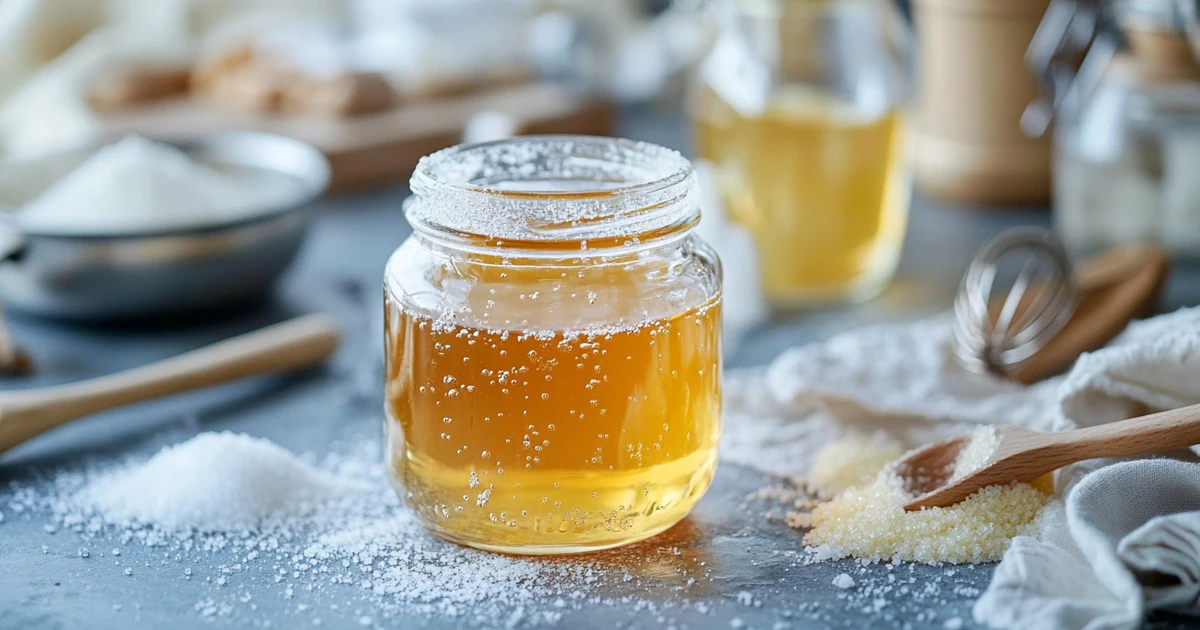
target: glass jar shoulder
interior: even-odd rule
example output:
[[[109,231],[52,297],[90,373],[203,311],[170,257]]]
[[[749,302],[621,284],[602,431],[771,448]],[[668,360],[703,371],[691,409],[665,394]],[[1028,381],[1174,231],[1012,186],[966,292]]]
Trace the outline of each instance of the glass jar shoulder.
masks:
[[[480,328],[529,331],[587,330],[612,326],[626,326],[664,319],[705,306],[720,299],[720,263],[714,251],[696,236],[687,236],[677,243],[612,257],[597,253],[553,260],[469,254],[432,248],[413,236],[394,252],[386,267],[384,284],[389,300],[414,316]]]

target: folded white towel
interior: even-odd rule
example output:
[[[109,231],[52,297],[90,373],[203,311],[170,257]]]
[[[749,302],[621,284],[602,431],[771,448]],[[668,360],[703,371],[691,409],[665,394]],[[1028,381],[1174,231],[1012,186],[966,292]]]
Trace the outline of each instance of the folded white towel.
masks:
[[[1024,537],[1016,539],[993,576],[992,583],[974,607],[975,620],[999,628],[1020,628],[1024,630],[1121,630],[1139,627],[1146,610],[1161,609],[1200,616],[1200,464],[1163,459],[1124,462],[1105,467],[1086,476],[1068,496],[1067,511],[1070,533],[1082,556],[1061,546]]]

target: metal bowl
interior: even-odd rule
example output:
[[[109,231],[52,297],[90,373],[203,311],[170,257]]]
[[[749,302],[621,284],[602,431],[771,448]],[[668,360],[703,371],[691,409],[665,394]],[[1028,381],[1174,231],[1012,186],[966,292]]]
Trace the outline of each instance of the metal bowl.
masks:
[[[198,227],[165,231],[96,235],[67,234],[24,229],[14,213],[0,213],[0,302],[4,307],[44,316],[86,320],[113,320],[149,317],[215,308],[263,294],[295,257],[311,220],[311,203],[326,189],[329,179],[329,163],[319,151],[304,143],[279,136],[253,132],[221,132],[186,140],[166,140],[194,159],[217,167],[267,171],[296,180],[296,195],[241,219]],[[98,149],[100,145],[26,162],[0,165],[0,180],[22,178],[25,191],[38,192],[78,165]],[[8,199],[9,204],[29,201]]]

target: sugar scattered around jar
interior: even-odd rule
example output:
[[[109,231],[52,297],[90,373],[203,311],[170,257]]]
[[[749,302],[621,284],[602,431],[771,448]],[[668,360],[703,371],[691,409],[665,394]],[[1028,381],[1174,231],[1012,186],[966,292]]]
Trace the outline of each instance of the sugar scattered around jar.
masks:
[[[669,588],[679,594],[671,606],[677,610],[708,610],[708,604],[688,596],[697,580],[710,580],[711,571],[702,560],[680,562],[678,547],[643,547],[634,553],[616,550],[597,556],[558,559],[520,558],[472,550],[432,538],[397,498],[383,470],[380,444],[369,443],[310,462],[265,439],[225,432],[203,433],[145,459],[59,470],[45,481],[13,482],[1,491],[7,507],[27,519],[44,512],[59,533],[73,536],[71,557],[79,562],[114,561],[121,579],[139,579],[141,560],[154,555],[125,553],[121,548],[134,543],[163,552],[162,566],[177,563],[179,579],[209,584],[207,596],[195,604],[195,614],[207,620],[256,615],[257,605],[246,588],[288,601],[303,591],[308,601],[335,601],[324,614],[352,613],[351,622],[369,616],[372,626],[389,626],[388,617],[456,619],[462,625],[499,627],[512,617],[552,625],[566,611],[597,605],[655,611],[660,604],[637,596],[638,590]],[[324,623],[306,603],[294,606],[314,626]],[[681,567],[677,575],[663,576],[663,566]]]

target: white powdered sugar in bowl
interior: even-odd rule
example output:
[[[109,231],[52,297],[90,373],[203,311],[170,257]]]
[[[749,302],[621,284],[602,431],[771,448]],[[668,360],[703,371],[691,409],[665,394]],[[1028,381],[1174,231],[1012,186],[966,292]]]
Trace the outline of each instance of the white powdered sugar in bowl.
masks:
[[[35,182],[64,169],[51,159],[16,166],[16,170],[32,170],[31,177],[14,175],[0,180],[0,198],[16,209],[20,226],[28,232],[72,235],[105,235],[146,233],[208,226],[245,219],[286,205],[304,195],[303,185],[284,174],[258,169],[226,167],[197,159],[177,147],[131,135],[103,147],[38,191],[28,189]]]

